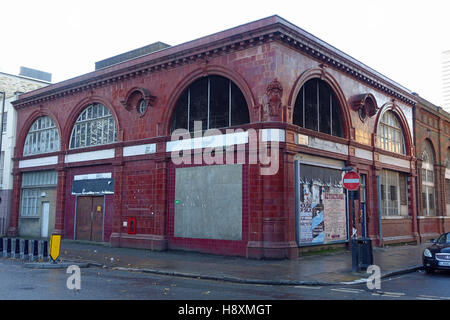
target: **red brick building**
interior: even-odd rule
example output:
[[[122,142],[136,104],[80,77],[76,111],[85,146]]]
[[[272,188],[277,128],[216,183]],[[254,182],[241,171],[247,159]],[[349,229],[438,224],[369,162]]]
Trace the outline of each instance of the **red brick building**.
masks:
[[[357,202],[355,222],[359,235],[370,236],[376,245],[419,240],[416,206],[416,161],[413,142],[413,112],[417,99],[407,89],[276,15],[173,47],[163,47],[154,52],[106,66],[99,70],[22,95],[14,105],[18,112],[17,139],[14,172],[14,199],[10,235],[16,235],[22,219],[40,220],[40,190],[49,186],[57,191],[56,200],[48,205],[56,207],[55,230],[66,238],[108,242],[113,246],[133,247],[160,250],[173,248],[256,258],[294,258],[301,247],[348,243],[352,226],[351,208],[342,185],[342,167],[353,166],[362,179],[360,198]],[[183,129],[177,139],[170,138],[175,129]],[[59,144],[48,143],[50,138],[60,140]],[[187,156],[182,162],[176,155]]]
[[[437,238],[442,233],[450,230],[450,142],[450,115],[441,108],[417,96],[418,103],[416,107],[415,118],[415,131],[418,177],[417,181],[418,217],[418,229],[422,241],[433,238]]]

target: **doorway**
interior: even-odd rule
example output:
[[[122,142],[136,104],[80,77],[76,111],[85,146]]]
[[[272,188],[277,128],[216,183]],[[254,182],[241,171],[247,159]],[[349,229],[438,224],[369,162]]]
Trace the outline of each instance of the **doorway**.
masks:
[[[82,196],[77,198],[76,221],[76,240],[83,240],[101,242],[103,241],[103,232],[104,210],[104,196]]]
[[[50,207],[50,203],[48,202],[42,202],[41,222],[41,237],[46,238],[48,237],[49,221]]]
[[[367,175],[365,174],[361,174],[360,185],[360,200],[361,220],[361,229],[362,237],[366,238],[367,234],[367,200],[366,202],[367,193],[366,189],[367,185]]]

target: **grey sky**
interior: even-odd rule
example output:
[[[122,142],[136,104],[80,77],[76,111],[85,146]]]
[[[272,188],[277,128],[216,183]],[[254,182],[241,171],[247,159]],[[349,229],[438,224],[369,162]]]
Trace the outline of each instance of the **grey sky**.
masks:
[[[441,52],[450,49],[450,0],[417,1],[387,0],[368,1],[346,0],[334,1],[274,0],[174,1],[61,0],[57,1],[45,0],[7,0],[2,2],[0,24],[3,39],[0,48],[0,71],[17,74],[21,65],[52,73],[54,83],[95,70],[94,63],[105,58],[159,41],[175,45],[275,14],[302,28],[409,89],[436,104],[441,106]]]

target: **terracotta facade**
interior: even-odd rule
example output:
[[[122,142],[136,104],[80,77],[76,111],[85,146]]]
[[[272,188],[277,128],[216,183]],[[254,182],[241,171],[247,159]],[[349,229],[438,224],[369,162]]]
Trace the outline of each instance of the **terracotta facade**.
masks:
[[[449,231],[450,226],[450,206],[446,205],[450,202],[449,190],[450,186],[449,148],[450,130],[449,114],[442,109],[419,97],[416,109],[415,134],[416,143],[417,161],[418,179],[417,183],[418,187],[418,227],[422,241],[438,237],[441,233]],[[420,173],[427,168],[424,164],[425,158],[425,145],[429,145],[433,165],[432,170],[433,174],[434,196],[434,209],[432,213],[428,213],[426,209],[427,205],[426,201],[430,202],[430,199],[425,199],[424,195],[429,196],[425,189],[427,184],[423,180],[428,180]]]
[[[15,152],[13,206],[9,235],[18,235],[21,175],[24,171],[57,170],[58,178],[55,231],[70,239],[75,238],[76,198],[72,191],[75,175],[110,173],[114,183],[114,192],[105,196],[103,240],[117,246],[162,250],[174,248],[220,254],[245,256],[251,258],[296,258],[299,252],[295,165],[299,159],[311,156],[324,162],[335,161],[336,165],[351,166],[366,177],[366,220],[362,220],[360,200],[355,203],[355,223],[359,235],[363,234],[362,223],[366,225],[367,234],[376,245],[398,242],[420,241],[420,233],[425,226],[417,217],[417,175],[414,142],[414,111],[418,98],[409,91],[355,60],[279,17],[273,16],[99,70],[22,95],[14,105],[18,112],[17,141]],[[173,164],[169,150],[171,118],[176,104],[182,93],[195,81],[209,75],[217,75],[231,80],[241,91],[247,103],[250,123],[234,128],[261,133],[258,142],[269,146],[270,152],[277,153],[279,160],[278,172],[269,176],[260,173],[267,165],[247,161],[259,151],[250,143],[244,143],[246,161],[242,166],[241,238],[237,240],[177,237],[174,228],[176,197],[176,170],[190,166]],[[338,101],[343,138],[293,125],[295,102],[303,85],[310,79],[319,79],[329,86]],[[117,128],[117,141],[111,144],[71,150],[68,145],[74,124],[81,111],[93,103],[101,103],[111,111]],[[61,139],[61,152],[23,157],[23,147],[29,127],[39,116],[48,115],[58,127]],[[405,215],[393,217],[381,216],[378,180],[384,169],[405,176]],[[383,114],[389,111],[394,115],[401,127],[404,139],[404,154],[384,150],[377,146],[377,130]],[[136,217],[136,234],[129,234],[126,220]],[[147,101],[148,107],[144,114],[139,114],[136,103],[141,99]],[[347,201],[347,228],[352,231],[351,202]],[[129,153],[149,145],[154,151]],[[264,139],[263,135],[276,132],[280,135]],[[40,161],[52,158],[57,159],[50,164]],[[32,166],[25,166],[26,160],[35,160]],[[211,165],[202,161],[198,166],[206,167]],[[88,155],[101,156],[99,160]],[[445,203],[440,199],[441,210]],[[435,174],[442,176],[442,169]]]

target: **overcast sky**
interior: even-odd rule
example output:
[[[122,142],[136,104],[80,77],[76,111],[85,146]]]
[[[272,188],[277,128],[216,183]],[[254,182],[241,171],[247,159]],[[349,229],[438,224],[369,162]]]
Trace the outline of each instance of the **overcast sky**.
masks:
[[[445,50],[450,50],[450,0],[379,0],[373,1],[359,0],[257,0],[183,0],[160,0],[156,1],[120,0],[57,0],[2,0],[0,7],[0,28],[2,37],[0,47],[0,71],[15,74],[19,73],[20,65],[52,73],[52,83],[59,82],[94,70],[94,62],[159,41],[172,45],[178,44],[276,14],[303,29],[309,32],[437,105],[442,105],[441,86],[441,53]]]

